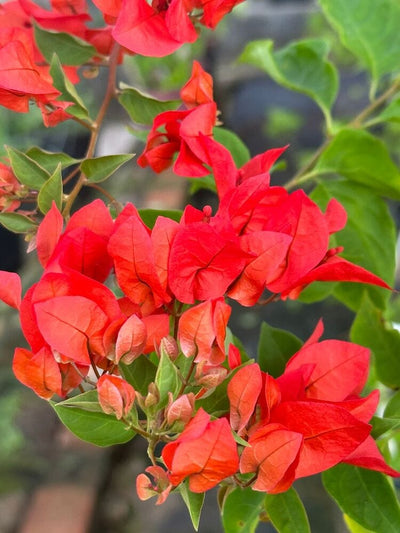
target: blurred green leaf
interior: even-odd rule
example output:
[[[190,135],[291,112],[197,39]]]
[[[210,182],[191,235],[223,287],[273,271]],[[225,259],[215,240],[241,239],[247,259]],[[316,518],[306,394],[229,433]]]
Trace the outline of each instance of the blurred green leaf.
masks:
[[[383,279],[391,286],[394,282],[395,258],[395,227],[386,203],[371,191],[362,186],[343,180],[324,181],[312,192],[311,197],[321,208],[325,209],[329,198],[336,198],[344,207],[348,215],[348,220],[344,229],[335,234],[335,246],[344,246],[344,251],[340,254],[348,260],[369,270]],[[365,284],[345,282],[335,284],[333,290],[335,297],[352,309],[357,310],[361,303],[362,296],[366,290],[372,300],[379,308],[384,309],[390,296],[389,290]]]
[[[365,294],[358,312],[351,328],[351,341],[366,346],[373,351],[375,358],[375,364],[377,375],[380,381],[389,387],[396,388],[400,387],[400,333],[396,330],[388,328],[383,319],[382,315],[382,311],[374,306],[367,294]]]
[[[387,478],[381,473],[345,464],[340,464],[322,474],[323,484],[330,495],[335,499],[342,511],[363,527],[377,533],[398,533],[400,529],[400,508],[393,487]]]
[[[122,90],[118,97],[119,102],[126,110],[133,121],[140,124],[152,124],[154,117],[165,111],[177,109],[182,102],[179,100],[162,101],[154,98],[142,92],[135,88],[127,86],[126,84],[121,83],[121,88]]]
[[[385,145],[382,141],[369,133],[358,129],[342,129],[335,137],[324,151],[318,161],[315,170],[324,173],[340,174],[353,182],[366,186],[379,195],[387,196],[396,200],[400,200],[400,172],[393,162]]]
[[[114,155],[110,155],[87,159],[82,162],[81,167],[82,171],[90,182],[96,183],[104,181],[109,177],[125,163],[132,159],[135,154],[116,154]]]
[[[400,5],[398,0],[318,0],[327,18],[338,33],[341,41],[361,62],[370,72],[373,80],[374,88],[382,75],[399,70],[400,31]]]
[[[159,216],[162,216],[179,222],[181,218],[183,212],[180,210],[172,210],[144,209],[140,209],[139,212],[141,218],[144,223],[151,229],[153,228],[156,221]]]
[[[267,494],[265,498],[265,508],[272,523],[279,533],[311,533],[310,527],[307,515],[302,502],[294,488],[293,487],[283,493],[277,494]]]
[[[133,438],[135,433],[131,430],[120,420],[118,420],[113,416],[97,411],[98,400],[97,395],[97,391],[90,391],[57,404],[50,402],[61,421],[69,430],[81,439],[101,447],[110,446],[116,444],[121,444],[127,442]],[[82,400],[84,408],[75,405]]]
[[[275,378],[280,376],[284,371],[286,364],[290,357],[300,349],[302,345],[302,341],[292,333],[278,328],[274,328],[263,322],[261,326],[261,330],[258,347],[258,361],[262,371],[267,372]]]
[[[398,97],[391,101],[375,119],[373,119],[373,122],[383,122],[387,121],[400,122],[400,95]]]
[[[263,492],[254,491],[250,488],[242,489],[237,487],[225,497],[222,510],[222,520],[225,532],[234,533],[254,533],[259,522],[260,513],[263,511],[265,495]]]
[[[80,66],[94,56],[98,54],[95,48],[87,42],[69,33],[59,32],[44,29],[36,25],[34,26],[35,41],[46,60],[50,63],[55,52],[63,65],[75,65]]]
[[[233,158],[235,163],[238,168],[242,167],[250,158],[250,153],[247,147],[239,137],[233,132],[225,128],[217,126],[213,130],[213,136],[215,140],[225,146],[230,152]]]
[[[130,364],[126,365],[120,362],[119,366],[121,373],[125,380],[133,386],[138,392],[144,396],[146,396],[148,392],[148,385],[155,380],[156,372],[157,368],[145,355],[141,355]]]
[[[17,233],[26,233],[37,228],[37,224],[27,217],[18,213],[8,212],[10,213],[0,213],[0,223],[7,229],[12,232]]]
[[[330,109],[336,98],[338,87],[338,76],[334,65],[326,59],[329,49],[328,43],[321,39],[310,39],[291,43],[278,51],[273,51],[273,41],[269,40],[254,41],[249,43],[240,57],[239,61],[252,64],[269,74],[275,82],[289,89],[305,94],[313,99],[323,111],[329,126],[330,124]]]
[[[46,182],[41,188],[39,192],[37,200],[39,208],[44,215],[50,210],[53,200],[60,211],[62,207],[63,187],[61,169],[61,164],[59,164],[54,173],[50,176]]]
[[[62,101],[72,102],[74,104],[67,108],[68,113],[82,120],[88,120],[89,114],[87,109],[83,101],[76,90],[75,86],[72,83],[66,76],[62,67],[60,60],[56,54],[53,54],[50,65],[50,73],[52,77],[55,88],[61,92],[61,94],[58,99]]]

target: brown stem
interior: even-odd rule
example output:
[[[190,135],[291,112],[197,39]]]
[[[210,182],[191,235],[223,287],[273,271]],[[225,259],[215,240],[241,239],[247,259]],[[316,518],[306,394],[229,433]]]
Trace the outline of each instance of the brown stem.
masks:
[[[93,157],[95,150],[101,126],[111,101],[114,98],[116,90],[116,78],[118,58],[120,47],[119,43],[115,43],[109,59],[109,72],[107,86],[104,98],[101,106],[99,110],[95,121],[92,126],[92,132],[86,154],[85,159]],[[86,177],[82,172],[80,177],[69,195],[64,208],[63,213],[64,218],[69,217],[70,211],[73,204],[80,191],[85,184]]]
[[[119,213],[123,208],[119,201],[114,197],[105,189],[97,184],[98,183],[85,182],[85,186],[87,186],[93,188],[97,190],[107,198],[111,202],[109,203],[113,204],[116,208]]]

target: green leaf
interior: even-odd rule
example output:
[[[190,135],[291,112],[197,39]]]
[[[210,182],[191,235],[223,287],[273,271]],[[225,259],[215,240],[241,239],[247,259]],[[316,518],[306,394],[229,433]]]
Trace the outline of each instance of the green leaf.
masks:
[[[336,501],[344,513],[363,527],[377,533],[397,533],[400,529],[400,507],[391,483],[383,474],[366,469],[344,464],[340,464],[323,473],[323,481],[325,488]]]
[[[167,354],[162,349],[160,359],[156,374],[155,381],[156,384],[160,393],[160,397],[159,408],[164,407],[168,401],[168,392],[171,392],[174,398],[175,399],[180,389],[181,384],[176,367]]]
[[[384,411],[384,416],[387,417],[400,417],[400,391],[397,391],[390,399],[387,404]]]
[[[61,165],[60,163],[54,172],[42,187],[39,192],[37,202],[38,200],[38,205],[42,213],[45,214],[49,211],[54,201],[58,209],[61,211],[62,204],[63,188],[61,169]]]
[[[46,30],[36,25],[34,31],[36,43],[46,60],[50,63],[55,52],[63,65],[75,65],[79,66],[98,54],[95,48],[87,42],[75,36],[68,33]]]
[[[254,65],[269,74],[275,82],[289,89],[305,94],[313,99],[322,110],[329,125],[331,120],[330,115],[330,109],[336,98],[338,87],[338,78],[335,66],[326,59],[329,49],[327,42],[319,39],[311,39],[291,43],[277,52],[273,52],[273,40],[263,40],[250,42],[238,60]]]
[[[274,377],[278,377],[284,372],[285,366],[290,357],[300,349],[302,345],[301,340],[291,333],[279,328],[274,328],[263,322],[261,326],[261,330],[258,347],[258,360],[261,370],[270,374]]]
[[[372,429],[371,434],[374,439],[376,439],[389,432],[392,432],[400,428],[400,416],[391,418],[383,418],[375,416],[371,419]]]
[[[380,195],[387,196],[396,200],[400,200],[400,174],[398,169],[391,159],[388,151],[384,143],[369,133],[358,129],[342,129],[335,137],[319,158],[315,170],[321,173],[329,173],[342,175],[351,181],[365,186]]]
[[[53,84],[55,88],[61,92],[61,94],[58,98],[58,100],[63,101],[73,102],[74,105],[67,107],[68,113],[82,120],[87,120],[89,116],[88,111],[83,101],[77,92],[75,87],[66,76],[59,59],[56,54],[53,54],[50,66],[50,73],[53,79]]]
[[[39,190],[49,177],[50,175],[40,164],[30,157],[17,149],[8,146],[6,147],[12,170],[20,182],[30,188],[37,190]]]
[[[104,413],[97,410],[98,401],[97,396],[97,391],[90,391],[57,404],[50,402],[61,421],[70,431],[83,440],[102,447],[125,443],[132,439],[135,434],[133,430],[127,428],[123,422],[110,415]],[[76,406],[80,402],[82,402],[80,406]]]
[[[213,136],[215,140],[223,145],[228,149],[232,156],[236,165],[238,168],[242,167],[245,163],[249,161],[250,157],[250,153],[247,147],[239,137],[233,132],[225,128],[217,126],[213,130]]]
[[[123,164],[132,159],[135,154],[117,154],[115,155],[111,155],[93,158],[84,160],[81,165],[81,168],[87,179],[91,182],[97,183],[105,180],[123,165]]]
[[[229,400],[227,394],[227,387],[230,380],[232,376],[230,376],[229,379],[226,379],[216,387],[212,393],[207,397],[196,400],[196,407],[201,407],[207,412],[213,416],[219,417],[224,415],[229,412],[230,405],[229,404]]]
[[[370,72],[375,86],[382,75],[399,70],[400,28],[400,5],[398,0],[318,0],[328,20],[339,34],[342,44],[352,52]]]
[[[351,519],[348,515],[344,514],[343,517],[344,520],[346,525],[351,533],[375,533],[363,527],[355,521]]]
[[[267,494],[265,498],[265,508],[272,523],[279,533],[310,533],[310,527],[307,515],[303,505],[297,493],[294,488],[290,488],[288,491],[278,494]]]
[[[32,220],[25,216],[20,214],[11,212],[7,213],[0,213],[0,223],[7,229],[12,232],[24,234],[36,229],[37,229],[37,225]]]
[[[374,306],[367,294],[365,294],[359,310],[351,328],[351,341],[369,347],[373,351],[375,358],[375,365],[378,379],[383,383],[389,387],[396,388],[400,387],[400,333],[396,330],[388,328],[383,319],[381,310]]]
[[[42,149],[42,148],[36,146],[28,149],[26,155],[33,159],[37,163],[50,174],[54,172],[60,162],[62,170],[63,169],[75,164],[80,163],[80,160],[72,157],[67,154],[60,152],[50,152]]]
[[[373,122],[383,122],[387,121],[400,122],[400,95],[398,97],[391,101],[388,106],[384,108],[384,109],[377,117],[373,119]]]
[[[345,251],[339,255],[352,262],[365,268],[382,278],[391,286],[394,282],[395,258],[395,227],[386,203],[369,190],[364,187],[342,180],[327,181],[321,184],[312,192],[311,197],[322,209],[326,208],[328,198],[336,198],[344,207],[348,215],[346,227],[335,235],[335,246],[343,246]],[[334,296],[350,308],[356,310],[360,307],[363,294],[367,292],[372,301],[380,308],[384,309],[390,296],[389,290],[365,284],[345,282],[335,284],[333,291]]]
[[[146,396],[148,392],[148,387],[150,383],[154,382],[157,368],[145,355],[141,355],[130,364],[126,365],[120,362],[119,367],[123,378],[134,387],[134,389],[144,396]]]
[[[265,494],[261,492],[254,491],[250,488],[243,489],[236,488],[226,496],[222,510],[222,520],[225,531],[231,533],[254,533],[259,522],[259,518],[260,514],[263,510],[263,506]]]
[[[162,216],[179,222],[182,216],[183,211],[179,210],[170,210],[148,209],[139,209],[139,213],[142,220],[151,230],[154,226],[156,221],[159,216]]]
[[[122,91],[119,96],[118,99],[120,103],[126,110],[133,121],[140,124],[152,124],[154,117],[159,114],[165,111],[177,109],[181,103],[180,100],[161,101],[141,92],[137,89],[126,85],[122,83],[121,86]]]
[[[197,532],[198,530],[199,524],[205,493],[194,493],[190,491],[188,487],[188,483],[185,481],[179,485],[179,489],[182,497],[189,511],[190,516],[192,521],[193,527]]]

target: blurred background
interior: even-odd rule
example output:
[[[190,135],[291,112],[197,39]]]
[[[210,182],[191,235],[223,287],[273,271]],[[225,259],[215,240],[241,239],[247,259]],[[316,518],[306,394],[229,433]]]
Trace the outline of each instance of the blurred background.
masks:
[[[18,383],[12,374],[11,365],[14,346],[24,346],[16,313],[1,305],[0,312],[0,533],[133,533],[157,533],[172,530],[176,533],[186,533],[192,529],[187,511],[179,497],[171,496],[163,506],[156,507],[153,501],[139,502],[135,490],[135,477],[147,467],[144,442],[136,440],[114,449],[100,449],[78,441],[61,426],[50,406]],[[324,36],[330,38],[335,63],[340,66],[340,91],[334,110],[335,116],[346,118],[365,105],[368,99],[365,73],[360,71],[349,54],[335,40],[335,36],[312,0],[247,0],[224,19],[216,32],[203,32],[201,39],[193,46],[186,45],[171,57],[149,60],[142,57],[129,57],[121,68],[120,79],[152,92],[163,99],[177,96],[180,88],[190,75],[192,58],[197,58],[214,77],[215,95],[224,125],[237,133],[254,155],[270,148],[291,144],[283,157],[284,162],[272,176],[272,184],[283,184],[321,144],[323,121],[322,112],[311,99],[278,86],[265,73],[235,61],[249,40],[272,38],[277,49],[292,39]],[[320,317],[324,316],[326,337],[346,338],[353,314],[334,300],[327,300],[322,304],[308,305],[297,301],[274,304],[261,309],[235,309],[231,323],[232,331],[241,339],[251,357],[256,356],[259,331],[262,322],[289,330],[304,340],[310,335]],[[4,143],[23,150],[34,144],[53,151],[64,151],[75,157],[83,156],[87,143],[86,133],[75,123],[63,123],[50,131],[43,128],[40,113],[32,107],[30,114],[20,116],[0,108],[0,154],[4,155]],[[113,195],[123,201],[131,201],[139,207],[180,208],[189,197],[190,187],[186,181],[167,172],[157,177],[132,162],[110,183]],[[319,475],[296,484],[308,511],[313,533],[342,533],[346,528],[339,512],[322,490]],[[27,286],[36,280],[40,270],[34,257],[26,253],[27,243],[0,227],[0,270],[19,270]],[[141,152],[140,142],[128,132],[129,120],[117,104],[111,112],[99,144],[97,155],[120,152]],[[207,495],[199,532],[214,533],[222,530],[214,492]],[[104,88],[105,77],[101,72],[97,81],[83,80],[81,94],[92,94],[89,104],[95,109]],[[199,206],[215,202],[210,192],[197,191],[189,202]],[[390,125],[382,132],[387,143],[393,145],[399,133],[398,126]],[[261,524],[256,532],[274,531],[268,524]]]

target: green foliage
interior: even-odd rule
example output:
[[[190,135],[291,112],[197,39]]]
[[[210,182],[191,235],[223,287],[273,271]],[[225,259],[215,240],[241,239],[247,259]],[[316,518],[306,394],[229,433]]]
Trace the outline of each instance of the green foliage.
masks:
[[[301,340],[293,334],[282,329],[274,328],[263,322],[261,326],[258,350],[258,360],[261,370],[268,373],[274,377],[278,377],[284,372],[285,366],[290,357],[299,350],[302,344]]]
[[[36,25],[35,28],[35,40],[43,55],[50,64],[54,52],[56,53],[60,61],[64,65],[81,65],[97,54],[96,49],[91,45],[85,41],[69,33],[57,32],[50,30],[46,30]]]
[[[162,101],[145,94],[134,87],[130,87],[124,84],[121,84],[121,92],[118,98],[120,103],[126,110],[133,121],[137,123],[151,125],[155,116],[165,111],[177,109],[181,103],[180,100],[176,100]]]
[[[133,438],[135,434],[132,430],[127,428],[126,424],[122,420],[117,420],[114,416],[105,414],[102,410],[98,402],[97,391],[89,391],[59,403],[50,402],[55,411],[62,422],[68,429],[78,437],[85,441],[101,447],[104,447],[127,442]]]
[[[272,523],[279,533],[310,533],[311,531],[306,512],[300,498],[293,487],[286,492],[278,494],[267,494],[265,498],[265,508]]]
[[[264,501],[265,495],[261,492],[254,491],[250,488],[241,489],[237,488],[227,494],[223,502],[223,506],[221,512],[224,531],[231,533],[254,533],[259,522],[259,517],[263,510],[264,506]]]
[[[331,122],[330,109],[336,98],[338,87],[338,76],[334,65],[326,59],[329,49],[328,43],[320,39],[310,39],[291,43],[277,52],[273,52],[273,41],[269,40],[251,42],[246,47],[239,60],[253,65],[265,71],[279,84],[289,89],[303,93],[312,98],[319,106],[323,112],[329,127]]]
[[[400,530],[400,507],[391,483],[383,474],[354,466],[341,464],[323,473],[323,482],[326,490],[336,501],[344,513],[363,527],[377,533],[394,533]]]
[[[180,492],[183,499],[188,509],[192,522],[194,529],[198,531],[201,513],[204,501],[204,493],[194,493],[189,490],[187,482],[183,482],[179,487]]]
[[[370,72],[373,81],[371,94],[375,93],[379,80],[384,74],[399,71],[399,63],[400,35],[398,30],[400,23],[400,6],[397,0],[350,0],[318,0],[326,16],[338,33],[341,41],[360,61]]]
[[[135,154],[114,154],[116,155],[111,155],[87,159],[82,162],[81,167],[82,171],[90,182],[97,183],[104,181],[120,168],[124,164],[133,158]]]
[[[157,368],[145,355],[141,355],[129,365],[121,363],[120,366],[124,379],[134,387],[134,389],[141,393],[142,395],[146,395],[148,391],[148,387],[151,382],[154,382]]]
[[[62,206],[63,190],[63,186],[61,170],[61,165],[58,166],[53,173],[43,185],[40,189],[38,196],[38,204],[39,208],[44,215],[49,211],[54,201],[60,211]]]

